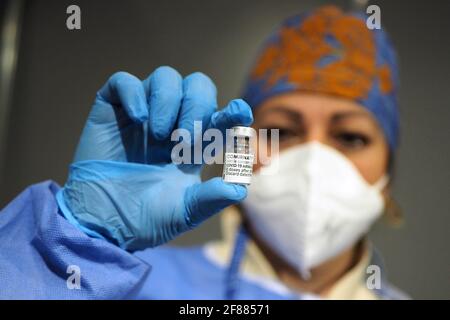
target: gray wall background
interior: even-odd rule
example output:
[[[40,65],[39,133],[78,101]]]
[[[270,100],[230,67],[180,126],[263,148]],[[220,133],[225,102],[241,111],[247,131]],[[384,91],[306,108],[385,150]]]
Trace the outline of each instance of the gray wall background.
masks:
[[[9,123],[4,167],[0,182],[0,206],[4,205],[28,185],[42,180],[51,179],[63,184],[78,138],[96,91],[113,71],[126,70],[142,78],[159,65],[171,65],[185,75],[195,71],[201,71],[211,76],[219,90],[219,100],[222,105],[231,99],[237,97],[245,75],[262,40],[283,18],[319,4],[332,3],[348,6],[348,1],[298,1],[238,0],[216,1],[206,0],[184,1],[165,0],[151,1],[95,1],[33,0],[26,3],[14,98]],[[401,81],[402,143],[399,153],[394,195],[405,211],[406,225],[398,231],[380,224],[373,229],[372,238],[384,255],[391,280],[415,298],[450,298],[450,261],[449,250],[450,198],[450,146],[450,105],[448,96],[450,88],[450,1],[389,1],[373,2],[381,7],[383,27],[389,31],[399,51],[401,67]],[[219,220],[216,216],[198,229],[183,236],[174,242],[178,245],[196,244],[220,237]],[[78,4],[82,11],[82,31],[70,31],[65,28],[66,9],[69,4]]]

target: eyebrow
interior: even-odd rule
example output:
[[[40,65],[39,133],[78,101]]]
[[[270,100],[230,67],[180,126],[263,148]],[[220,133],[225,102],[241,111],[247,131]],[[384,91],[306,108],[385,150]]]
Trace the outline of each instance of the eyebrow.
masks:
[[[263,112],[264,116],[265,115],[273,113],[280,113],[288,116],[290,119],[291,120],[298,122],[302,122],[303,120],[303,115],[300,113],[292,110],[285,106],[281,105],[272,108]]]
[[[332,116],[331,121],[332,122],[338,122],[341,120],[343,120],[352,117],[362,117],[370,119],[371,118],[370,115],[363,111],[347,111],[345,112],[341,112],[336,114]]]

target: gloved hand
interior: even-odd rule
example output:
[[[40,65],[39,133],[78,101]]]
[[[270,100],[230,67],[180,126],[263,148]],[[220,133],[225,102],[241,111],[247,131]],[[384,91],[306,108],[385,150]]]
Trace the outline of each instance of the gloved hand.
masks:
[[[157,246],[196,226],[209,217],[225,208],[242,200],[246,195],[246,187],[223,182],[219,177],[202,183],[200,179],[201,164],[175,164],[171,162],[171,149],[176,142],[169,140],[173,129],[182,128],[190,131],[192,147],[201,141],[194,136],[194,121],[203,121],[202,130],[216,128],[222,131],[236,125],[250,125],[253,120],[250,108],[243,100],[234,100],[221,111],[217,111],[216,90],[212,81],[204,74],[194,73],[184,79],[171,67],[159,67],[144,81],[124,72],[114,74],[98,93],[84,129],[65,186],[57,195],[58,204],[65,217],[72,223],[91,236],[104,238],[128,250],[133,250]]]

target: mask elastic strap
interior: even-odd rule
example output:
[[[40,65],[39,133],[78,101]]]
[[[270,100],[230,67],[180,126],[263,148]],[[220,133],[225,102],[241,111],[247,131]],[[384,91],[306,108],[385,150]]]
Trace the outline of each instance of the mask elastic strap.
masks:
[[[372,185],[376,190],[380,191],[384,189],[388,184],[390,179],[389,177],[390,176],[386,174],[382,176],[376,183]]]
[[[235,239],[234,248],[229,266],[227,271],[225,289],[225,298],[228,300],[232,300],[235,296],[237,291],[238,283],[239,268],[242,260],[244,256],[248,237],[245,227],[241,225],[238,231]]]

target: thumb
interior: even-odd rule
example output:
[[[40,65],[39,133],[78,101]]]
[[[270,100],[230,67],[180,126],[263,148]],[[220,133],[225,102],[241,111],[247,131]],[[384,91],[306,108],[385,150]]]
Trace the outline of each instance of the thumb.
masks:
[[[185,193],[186,219],[188,226],[191,228],[195,227],[208,218],[222,210],[228,206],[235,204],[243,200],[247,194],[247,188],[241,185],[228,183],[217,177],[204,182],[193,185],[188,188]]]

